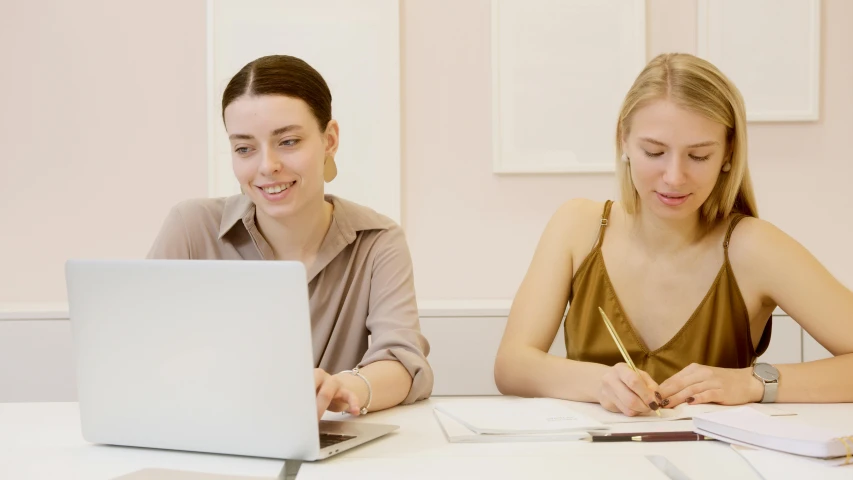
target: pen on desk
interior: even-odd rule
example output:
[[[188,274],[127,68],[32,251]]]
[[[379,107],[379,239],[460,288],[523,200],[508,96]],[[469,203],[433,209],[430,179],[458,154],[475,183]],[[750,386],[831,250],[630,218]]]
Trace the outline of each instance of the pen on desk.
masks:
[[[627,441],[642,442],[660,442],[683,441],[691,441],[714,440],[713,438],[692,432],[685,431],[683,432],[640,432],[620,434],[592,434],[591,437],[592,442],[623,442]]]
[[[606,327],[617,346],[626,363],[633,371],[639,375],[639,371],[634,364],[617,334],[611,322],[601,307],[599,307],[599,310]],[[653,411],[660,417],[662,416],[658,408]]]

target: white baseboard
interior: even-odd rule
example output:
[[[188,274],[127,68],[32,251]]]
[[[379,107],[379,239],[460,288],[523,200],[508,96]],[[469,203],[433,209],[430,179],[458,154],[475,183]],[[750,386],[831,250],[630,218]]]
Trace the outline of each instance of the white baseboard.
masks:
[[[0,401],[70,401],[76,396],[72,368],[72,343],[67,304],[61,303],[0,303],[0,367],[0,384],[5,392],[0,392]],[[419,305],[422,331],[431,344],[430,362],[435,372],[434,395],[494,395],[499,393],[494,383],[493,367],[497,349],[505,327],[511,304],[510,299],[472,299],[468,300],[420,300]],[[829,356],[791,319],[779,311],[770,350],[761,359],[773,363],[795,363]],[[562,326],[557,332],[549,353],[556,356],[566,357]]]
[[[8,302],[4,303],[0,303],[0,321],[7,320],[55,320],[68,319],[68,305],[64,302],[37,302],[27,303]]]

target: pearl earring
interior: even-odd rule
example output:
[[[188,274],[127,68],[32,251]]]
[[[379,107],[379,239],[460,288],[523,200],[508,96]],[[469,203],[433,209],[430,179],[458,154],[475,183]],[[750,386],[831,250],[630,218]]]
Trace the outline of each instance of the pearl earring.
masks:
[[[723,165],[722,170],[722,171],[727,173],[728,172],[731,170],[731,163],[729,162],[727,162]]]
[[[623,153],[621,156],[621,160],[623,163],[627,163],[629,162],[629,158],[626,153]]]

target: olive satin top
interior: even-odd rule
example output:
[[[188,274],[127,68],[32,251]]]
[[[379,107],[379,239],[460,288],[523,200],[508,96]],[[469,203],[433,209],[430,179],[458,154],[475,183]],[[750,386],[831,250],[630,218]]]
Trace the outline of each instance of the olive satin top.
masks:
[[[767,349],[771,337],[772,319],[768,320],[757,349],[753,347],[748,312],[730,265],[728,255],[728,243],[734,228],[745,215],[737,214],[732,217],[723,243],[724,261],[710,289],[681,329],[664,345],[653,351],[648,350],[624,312],[608,275],[601,249],[612,203],[607,200],[602,216],[598,239],[592,250],[581,264],[572,280],[569,298],[569,307],[564,327],[567,359],[611,365],[624,361],[598,310],[599,306],[603,308],[637,368],[645,371],[659,384],[692,363],[725,368],[746,368]]]

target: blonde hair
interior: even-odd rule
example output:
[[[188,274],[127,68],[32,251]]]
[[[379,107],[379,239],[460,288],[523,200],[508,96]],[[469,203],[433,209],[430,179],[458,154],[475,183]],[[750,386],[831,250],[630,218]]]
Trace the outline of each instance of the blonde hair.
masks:
[[[727,134],[727,161],[731,163],[731,169],[726,173],[721,173],[713,190],[700,209],[700,223],[709,226],[727,218],[733,211],[755,217],[759,216],[747,163],[747,141],[745,108],[741,94],[731,81],[709,62],[689,54],[669,53],[660,55],[651,60],[639,75],[626,95],[619,114],[616,132],[617,172],[619,176],[622,202],[626,211],[632,214],[639,211],[640,199],[631,177],[629,163],[620,161],[623,153],[622,144],[628,133],[634,112],[656,100],[667,99],[686,109],[726,126]]]

